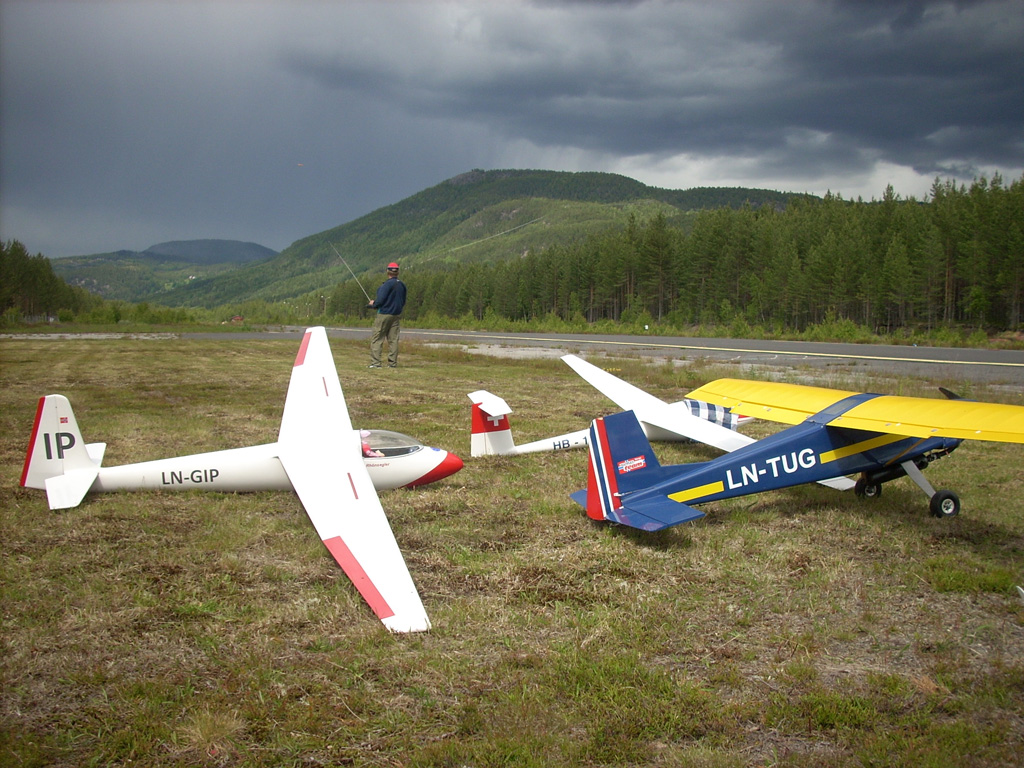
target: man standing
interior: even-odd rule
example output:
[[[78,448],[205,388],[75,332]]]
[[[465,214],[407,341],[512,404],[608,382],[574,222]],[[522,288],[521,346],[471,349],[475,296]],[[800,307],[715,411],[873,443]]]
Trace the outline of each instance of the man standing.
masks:
[[[381,356],[384,339],[388,344],[388,368],[397,368],[399,334],[400,330],[400,316],[406,302],[406,285],[398,279],[399,267],[397,263],[393,262],[387,266],[387,280],[378,288],[375,299],[370,301],[369,306],[378,309],[371,337],[371,360],[369,368],[381,368]]]

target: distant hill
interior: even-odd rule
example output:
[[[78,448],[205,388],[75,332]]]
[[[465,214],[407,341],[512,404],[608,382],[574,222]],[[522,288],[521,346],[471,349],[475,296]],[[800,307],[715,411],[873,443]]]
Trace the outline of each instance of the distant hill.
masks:
[[[204,239],[200,240],[166,242],[151,246],[142,252],[123,250],[115,252],[51,259],[54,272],[71,285],[76,285],[106,298],[137,302],[193,282],[230,272],[276,256],[277,252],[258,244],[231,240]]]
[[[617,174],[590,172],[579,173],[527,170],[476,170],[460,175],[338,227],[298,240],[275,257],[246,267],[174,284],[172,288],[145,296],[149,300],[173,306],[215,306],[257,298],[274,301],[329,288],[351,277],[349,268],[358,275],[378,277],[385,263],[398,259],[406,271],[423,265],[450,262],[492,263],[555,244],[565,243],[614,226],[625,226],[631,213],[645,219],[662,212],[672,223],[683,226],[701,208],[764,206],[784,207],[795,195],[769,190],[736,188],[658,189]]]
[[[243,264],[266,260],[276,255],[277,252],[255,243],[230,240],[208,239],[164,242],[147,248],[143,253],[154,258],[163,258],[170,261],[183,261],[199,265],[224,264],[236,263]]]

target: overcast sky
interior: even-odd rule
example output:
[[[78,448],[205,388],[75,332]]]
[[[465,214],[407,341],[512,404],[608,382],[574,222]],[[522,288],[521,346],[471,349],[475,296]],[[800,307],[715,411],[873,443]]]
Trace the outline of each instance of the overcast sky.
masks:
[[[888,183],[903,197],[925,198],[935,177],[965,181],[1000,172],[1008,184],[1024,174],[1024,3],[1014,0],[944,2],[873,0],[517,2],[416,2],[60,0],[1,0],[0,5],[0,237],[51,257],[147,247],[165,240],[219,238],[253,241],[278,250],[305,236],[339,225],[475,167],[613,171],[659,187],[739,186],[879,199]]]

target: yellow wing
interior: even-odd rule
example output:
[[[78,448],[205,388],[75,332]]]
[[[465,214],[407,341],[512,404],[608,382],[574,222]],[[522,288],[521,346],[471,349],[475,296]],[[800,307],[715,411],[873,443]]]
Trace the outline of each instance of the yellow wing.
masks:
[[[946,400],[893,396],[879,396],[855,407],[833,420],[829,425],[919,437],[943,437],[1017,443],[1024,443],[1024,407],[1011,405],[960,400]]]
[[[799,424],[808,417],[845,398],[859,393],[816,387],[773,382],[764,382],[726,378],[713,381],[687,394],[687,398],[699,400],[728,407],[740,415],[766,419],[787,424]]]
[[[830,421],[831,426],[924,438],[938,437],[1024,443],[1024,406],[970,401],[879,395],[853,407]],[[859,393],[793,384],[720,379],[689,393],[688,397],[730,407],[738,413],[790,424],[795,424],[845,398]]]

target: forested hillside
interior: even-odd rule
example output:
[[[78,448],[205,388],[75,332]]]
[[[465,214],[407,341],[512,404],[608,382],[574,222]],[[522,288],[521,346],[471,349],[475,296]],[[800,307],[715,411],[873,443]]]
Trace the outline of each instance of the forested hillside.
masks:
[[[146,300],[155,295],[192,282],[239,269],[275,256],[276,252],[259,244],[229,240],[202,239],[187,241],[172,241],[154,245],[141,252],[125,250],[115,252],[60,258],[52,262],[54,271],[72,285],[79,286],[105,298],[132,301]]]
[[[1024,329],[1024,178],[1006,185],[1000,177],[976,180],[969,187],[936,180],[926,200],[901,199],[890,186],[879,200],[801,197],[742,204],[751,190],[736,191],[731,205],[684,211],[663,199],[615,200],[637,190],[636,182],[604,174],[489,173],[457,178],[336,230],[301,241],[288,250],[310,255],[279,271],[284,255],[237,271],[224,279],[203,280],[210,318],[241,316],[252,322],[342,322],[366,317],[363,288],[374,291],[386,262],[398,257],[410,293],[404,317],[419,324],[474,322],[506,327],[514,323],[585,330],[592,323],[650,324],[655,330],[689,332],[697,325],[738,336],[795,333],[843,322],[880,334],[941,330],[1000,332]],[[140,322],[170,316],[153,303],[132,308],[115,302],[97,306],[98,298],[63,283],[43,256],[31,257],[17,241],[4,245],[0,267],[0,310],[11,320],[60,314],[103,321],[129,315]],[[342,247],[373,254],[373,269],[360,271],[362,288],[347,270],[361,263],[342,255]],[[501,197],[506,192],[527,195],[542,189],[565,198]],[[418,250],[392,252],[382,248],[400,242]],[[568,198],[590,195],[606,202]]]
[[[579,322],[647,318],[652,322],[682,328],[695,324],[737,324],[798,331],[827,320],[846,320],[883,333],[902,327],[934,328],[945,323],[997,330],[1021,327],[1024,282],[1024,179],[1005,187],[998,175],[990,182],[982,178],[968,187],[935,181],[928,202],[900,199],[889,187],[879,202],[847,201],[838,196],[795,201],[783,210],[772,207],[718,208],[699,212],[687,229],[673,225],[663,213],[568,244],[531,252],[522,258],[487,265],[428,267],[403,274],[410,289],[409,319],[491,316],[512,321],[546,318]],[[337,286],[328,299],[328,313],[354,316],[366,301],[350,280]]]
[[[645,218],[660,212],[674,224],[683,225],[688,214],[705,206],[783,206],[790,195],[769,190],[727,189],[661,190],[617,174],[510,170],[502,171],[473,171],[456,177],[341,226],[298,240],[271,260],[233,273],[197,281],[146,297],[167,305],[214,306],[250,299],[280,301],[311,291],[323,291],[355,274],[376,277],[382,265],[398,258],[407,267],[468,262],[491,263],[517,258],[525,253],[575,241],[613,226],[624,227],[631,212]]]
[[[23,244],[17,241],[0,243],[0,314],[5,324],[9,318],[32,318],[45,319],[56,316],[63,311],[71,315],[87,310],[101,302],[98,298],[79,288],[70,286],[54,272],[51,261],[41,254],[31,256]]]

